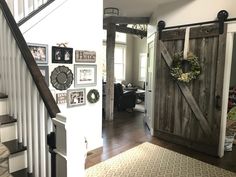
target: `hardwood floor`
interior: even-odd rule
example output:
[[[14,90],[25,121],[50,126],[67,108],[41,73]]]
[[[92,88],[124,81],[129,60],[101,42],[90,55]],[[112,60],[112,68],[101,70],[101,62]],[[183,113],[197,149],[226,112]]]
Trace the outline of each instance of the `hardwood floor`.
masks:
[[[114,117],[114,121],[108,122],[110,121],[103,121],[103,138],[104,144],[103,148],[100,148],[88,153],[86,164],[86,169],[100,162],[110,158],[118,154],[138,145],[144,142],[149,142],[180,153],[211,164],[231,171],[236,172],[236,148],[235,146],[233,152],[226,152],[224,157],[222,158],[213,157],[187,148],[182,146],[170,143],[156,138],[151,136],[149,130],[143,122],[143,118],[144,114],[136,111],[131,113],[127,112],[119,112],[115,113]]]

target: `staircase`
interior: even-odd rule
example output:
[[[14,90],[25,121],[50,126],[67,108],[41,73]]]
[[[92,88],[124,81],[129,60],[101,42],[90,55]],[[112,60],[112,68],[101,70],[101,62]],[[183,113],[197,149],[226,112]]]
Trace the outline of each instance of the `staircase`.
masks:
[[[51,155],[46,140],[49,133],[53,131],[53,128],[51,118],[54,118],[60,111],[31,53],[28,48],[26,43],[11,12],[12,10],[16,15],[17,21],[19,22],[20,17],[24,19],[29,15],[36,12],[30,11],[24,11],[24,16],[20,16],[19,9],[15,12],[16,3],[22,3],[26,6],[28,2],[38,2],[37,7],[41,7],[50,1],[30,0],[8,0],[8,5],[4,0],[0,0],[0,21],[1,25],[0,36],[0,140],[1,144],[5,145],[9,151],[8,163],[8,172],[14,177],[55,177],[55,169],[51,167]],[[6,175],[0,175],[0,177],[9,177]],[[2,158],[0,152],[0,159]],[[9,5],[11,9],[10,12]]]
[[[7,3],[15,19],[19,26],[20,25],[21,25],[38,13],[43,9],[56,0],[6,0]]]
[[[17,119],[15,119],[7,114],[7,108],[8,96],[2,93],[0,93],[0,135],[1,143],[7,147],[10,153],[9,159],[8,162],[9,163],[8,172],[12,174],[13,177],[23,177],[27,176],[27,162],[25,157],[27,156],[27,148],[21,143],[17,140],[17,134],[16,130],[17,128],[16,123],[17,125]],[[2,159],[2,154],[2,153],[1,152],[0,159]]]

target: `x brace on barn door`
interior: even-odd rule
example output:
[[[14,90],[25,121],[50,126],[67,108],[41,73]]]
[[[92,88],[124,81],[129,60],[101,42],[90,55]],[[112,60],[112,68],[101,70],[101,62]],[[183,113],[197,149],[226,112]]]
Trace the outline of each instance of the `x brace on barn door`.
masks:
[[[195,100],[188,87],[184,83],[176,82],[181,91],[186,99],[186,100],[194,113],[202,128],[202,129],[206,136],[210,136],[211,134],[211,130],[209,125],[202,112],[198,106]],[[162,41],[158,41],[160,42],[160,45],[161,53],[168,67],[170,68],[172,63],[173,58],[172,60],[171,56],[164,45]]]

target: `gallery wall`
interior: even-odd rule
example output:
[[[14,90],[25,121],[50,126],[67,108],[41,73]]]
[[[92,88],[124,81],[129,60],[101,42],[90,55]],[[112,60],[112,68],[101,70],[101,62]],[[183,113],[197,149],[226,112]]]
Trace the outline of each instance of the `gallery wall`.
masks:
[[[63,65],[67,67],[74,73],[74,65],[79,63],[75,63],[75,50],[87,50],[96,52],[96,62],[91,64],[97,65],[96,85],[90,86],[80,86],[78,87],[74,85],[74,81],[68,90],[77,89],[85,89],[87,94],[90,89],[97,89],[101,96],[102,90],[102,63],[101,59],[102,43],[102,2],[95,0],[80,1],[68,0],[55,9],[37,23],[33,20],[22,26],[21,28],[25,38],[28,43],[44,44],[48,44],[48,55],[49,77],[50,77],[52,71],[58,66],[62,66]],[[77,127],[74,138],[76,142],[76,137],[86,137],[88,144],[88,151],[102,146],[102,102],[101,98],[97,103],[91,104],[86,98],[86,104],[84,105],[72,107],[68,107],[66,103],[58,105],[61,111],[70,121],[72,125]],[[57,46],[57,43],[67,43],[67,47],[73,48],[73,64],[68,64],[52,63],[52,46]],[[68,91],[61,91],[57,90],[50,84],[49,83],[49,87],[54,96],[58,93],[65,93]],[[90,65],[86,63],[81,63],[85,65]]]

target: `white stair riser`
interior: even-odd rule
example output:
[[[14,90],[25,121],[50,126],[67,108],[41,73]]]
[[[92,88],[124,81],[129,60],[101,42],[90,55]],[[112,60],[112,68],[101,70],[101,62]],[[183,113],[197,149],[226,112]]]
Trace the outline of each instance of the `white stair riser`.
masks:
[[[8,114],[7,107],[7,99],[0,99],[0,115],[4,115]]]
[[[13,155],[10,155],[9,160],[9,172],[12,173],[19,170],[27,168],[27,151],[22,151],[24,152],[20,152]]]
[[[3,142],[10,141],[16,139],[17,139],[17,132],[16,130],[17,124],[16,122],[14,123],[7,124],[5,125],[1,125],[0,130],[0,139],[1,137],[0,141]]]

